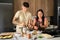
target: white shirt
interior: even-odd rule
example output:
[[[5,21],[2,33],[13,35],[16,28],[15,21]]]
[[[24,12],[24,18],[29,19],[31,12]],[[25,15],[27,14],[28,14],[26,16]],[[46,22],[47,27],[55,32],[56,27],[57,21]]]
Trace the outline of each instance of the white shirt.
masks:
[[[24,23],[23,22],[26,24],[28,24],[28,21],[32,19],[32,16],[30,12],[26,12],[25,14],[22,10],[18,11],[17,11],[15,15],[16,18],[18,18],[20,23]],[[23,26],[22,25],[18,25],[17,23],[16,28],[16,32],[20,32],[22,30],[18,28]]]

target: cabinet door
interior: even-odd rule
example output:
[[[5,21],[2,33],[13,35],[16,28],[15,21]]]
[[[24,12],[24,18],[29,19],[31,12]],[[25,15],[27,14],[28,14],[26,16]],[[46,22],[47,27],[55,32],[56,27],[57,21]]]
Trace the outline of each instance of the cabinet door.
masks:
[[[52,0],[41,0],[41,5],[44,12],[45,16],[53,16],[54,10],[54,1]]]
[[[53,16],[54,12],[54,0],[47,0],[48,2],[48,14],[46,15],[50,16]]]
[[[36,11],[35,6],[35,1],[37,0],[29,0],[29,5],[30,3],[29,11],[33,14],[31,15],[35,15],[35,9]]]

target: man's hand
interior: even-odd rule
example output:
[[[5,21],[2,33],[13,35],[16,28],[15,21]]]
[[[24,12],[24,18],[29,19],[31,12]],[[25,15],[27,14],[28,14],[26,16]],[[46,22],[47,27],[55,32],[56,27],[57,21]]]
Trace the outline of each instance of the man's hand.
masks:
[[[33,27],[35,28],[33,29],[38,30],[38,27],[36,26]]]

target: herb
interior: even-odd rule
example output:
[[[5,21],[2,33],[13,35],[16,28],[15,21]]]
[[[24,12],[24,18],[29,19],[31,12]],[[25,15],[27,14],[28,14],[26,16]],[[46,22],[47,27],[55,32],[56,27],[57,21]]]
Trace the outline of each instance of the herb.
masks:
[[[44,38],[41,36],[37,37],[40,38]]]

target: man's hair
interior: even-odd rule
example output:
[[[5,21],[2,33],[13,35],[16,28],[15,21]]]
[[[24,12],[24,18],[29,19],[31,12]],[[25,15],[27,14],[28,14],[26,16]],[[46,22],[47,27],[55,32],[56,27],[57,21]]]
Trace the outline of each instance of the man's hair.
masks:
[[[27,8],[29,8],[29,3],[27,2],[23,2],[23,6]]]

